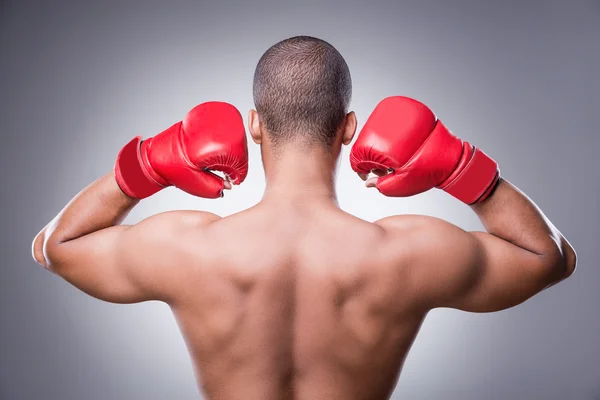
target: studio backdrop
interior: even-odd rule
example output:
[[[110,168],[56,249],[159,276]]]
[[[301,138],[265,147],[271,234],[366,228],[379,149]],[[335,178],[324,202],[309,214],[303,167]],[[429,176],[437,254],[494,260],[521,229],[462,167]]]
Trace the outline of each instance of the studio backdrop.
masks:
[[[360,129],[380,98],[403,94],[425,102],[461,137],[480,146],[499,163],[503,176],[527,193],[569,239],[578,253],[578,269],[572,278],[517,307],[494,314],[472,314],[446,309],[430,312],[416,341],[394,394],[396,399],[576,399],[600,399],[600,176],[597,157],[600,147],[600,4],[597,0],[419,1],[239,1],[30,1],[0,0],[0,160],[1,182],[0,294],[0,399],[12,400],[197,399],[198,395],[187,350],[168,307],[158,302],[118,306],[92,299],[36,265],[31,256],[31,239],[77,191],[111,169],[118,150],[134,135],[150,136],[178,121],[192,106],[211,99],[234,103],[245,115],[252,106],[252,76],[259,57],[275,42],[296,35],[316,36],[333,44],[347,60],[353,79],[352,109],[357,113]],[[392,214],[414,213],[438,216],[468,230],[483,229],[472,210],[455,199],[435,190],[407,199],[387,198],[367,188],[350,169],[347,147],[342,157],[337,184],[341,208],[371,222]],[[206,210],[226,216],[259,202],[265,185],[258,146],[250,144],[250,173],[245,183],[218,200],[198,199],[172,188],[142,202],[125,221],[133,223],[161,211],[184,208]]]

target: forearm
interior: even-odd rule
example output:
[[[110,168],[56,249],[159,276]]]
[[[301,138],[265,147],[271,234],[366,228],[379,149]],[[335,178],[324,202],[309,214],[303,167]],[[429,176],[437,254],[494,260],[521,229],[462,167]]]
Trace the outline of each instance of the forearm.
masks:
[[[133,199],[124,194],[116,183],[113,172],[111,172],[98,179],[75,196],[67,205],[38,235],[34,241],[33,247],[34,259],[47,268],[52,262],[53,252],[60,251],[59,245],[105,228],[119,224],[127,215],[132,208],[137,204],[139,200]]]
[[[557,263],[559,267],[563,267],[565,276],[573,272],[575,265],[575,255],[574,251],[568,242],[560,232],[534,203],[523,192],[502,178],[491,197],[479,204],[475,204],[471,207],[480,219],[488,233],[493,235],[546,259],[548,263]]]

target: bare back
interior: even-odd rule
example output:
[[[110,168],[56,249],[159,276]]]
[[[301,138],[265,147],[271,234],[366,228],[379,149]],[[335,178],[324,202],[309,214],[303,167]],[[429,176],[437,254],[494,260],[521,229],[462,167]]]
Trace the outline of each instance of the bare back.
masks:
[[[299,187],[294,195],[281,190],[251,209],[223,219],[206,212],[176,211],[158,214],[131,226],[115,225],[136,203],[121,192],[111,175],[106,175],[82,191],[33,241],[33,255],[38,262],[83,291],[102,300],[123,304],[162,299],[173,309],[198,372],[198,381],[209,399],[384,399],[390,396],[407,353],[428,310],[438,307],[450,307],[473,312],[493,312],[514,306],[573,274],[577,262],[573,248],[530,200],[510,184],[502,181],[491,198],[474,208],[488,232],[468,232],[439,219],[423,216],[392,216],[371,224],[343,212],[323,190],[319,199],[312,188]]]
[[[292,196],[283,191],[248,210],[222,219],[210,213],[191,211],[163,212],[131,226],[106,226],[119,221],[135,203],[123,195],[109,174],[84,189],[33,241],[33,254],[37,261],[83,291],[102,300],[120,303],[160,300],[167,302],[175,313],[198,373],[198,381],[210,399],[384,399],[390,396],[407,353],[428,310],[438,307],[450,307],[473,312],[493,312],[514,306],[571,275],[576,267],[576,254],[568,242],[528,198],[503,180],[491,198],[474,208],[489,232],[468,232],[439,219],[423,216],[392,216],[370,224],[341,211],[329,195],[318,198],[302,188]]]
[[[416,306],[408,262],[402,264],[402,244],[389,245],[385,231],[379,226],[356,218],[334,207],[316,209],[283,207],[279,209],[259,204],[253,208],[212,223],[201,233],[202,241],[191,237],[182,240],[190,248],[187,265],[180,266],[185,277],[172,306],[197,369],[204,392],[212,399],[260,398],[265,399],[385,399],[393,390],[403,362],[426,313]]]

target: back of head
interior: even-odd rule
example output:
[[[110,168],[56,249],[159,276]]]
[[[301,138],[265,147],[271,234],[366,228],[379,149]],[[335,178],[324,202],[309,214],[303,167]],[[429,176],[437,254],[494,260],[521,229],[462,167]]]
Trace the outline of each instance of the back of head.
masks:
[[[351,95],[351,78],[347,64],[339,52],[330,44],[320,39],[306,36],[297,36],[282,41],[269,48],[259,61],[255,71],[253,89],[254,102],[261,121],[275,148],[290,142],[317,145],[329,148],[348,111]]]

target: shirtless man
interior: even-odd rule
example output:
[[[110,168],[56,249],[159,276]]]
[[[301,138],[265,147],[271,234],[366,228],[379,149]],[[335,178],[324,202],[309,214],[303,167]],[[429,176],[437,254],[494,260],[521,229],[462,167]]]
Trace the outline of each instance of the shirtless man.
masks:
[[[243,182],[247,172],[247,146],[241,115],[231,104],[212,102],[195,107],[182,121],[147,141],[136,138],[121,150],[113,172],[102,177],[78,194],[33,240],[34,260],[85,292],[104,301],[123,303],[160,300],[169,304],[179,324],[195,366],[200,389],[208,399],[368,399],[389,399],[407,354],[428,311],[441,306],[473,312],[491,312],[512,307],[569,276],[575,270],[576,256],[573,248],[530,199],[500,176],[496,163],[482,151],[452,135],[425,105],[406,97],[391,97],[381,102],[369,118],[351,151],[351,165],[364,180],[371,171],[377,174],[366,182],[387,196],[408,196],[438,187],[471,206],[488,232],[468,232],[440,219],[414,215],[391,216],[372,223],[354,217],[338,208],[334,184],[340,149],[352,141],[357,124],[354,112],[348,112],[351,90],[350,74],[343,58],[330,44],[314,38],[297,36],[274,45],[260,59],[254,77],[255,110],[249,112],[248,124],[252,139],[260,145],[267,184],[263,199],[248,210],[223,218],[205,211],[177,211],[158,214],[130,227],[119,224],[138,201],[171,184],[196,196],[217,198],[233,184]],[[224,171],[225,180],[209,171]]]

